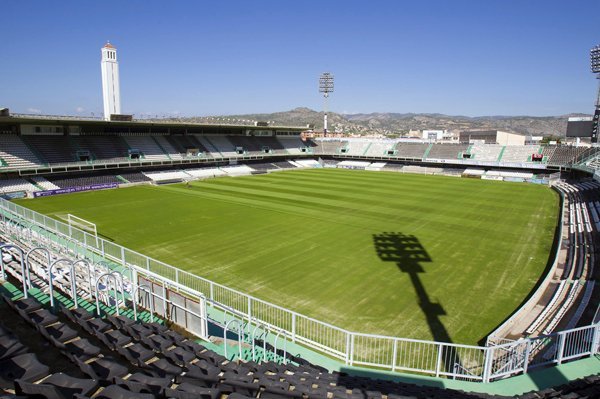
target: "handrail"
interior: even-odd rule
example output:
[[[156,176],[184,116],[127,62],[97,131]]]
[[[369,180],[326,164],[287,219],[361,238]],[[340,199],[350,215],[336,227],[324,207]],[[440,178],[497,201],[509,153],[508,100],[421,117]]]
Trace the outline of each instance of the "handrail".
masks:
[[[239,356],[240,360],[242,357],[242,337],[243,333],[242,324],[239,320],[235,319],[231,319],[225,324],[224,329],[224,343],[223,341],[224,349],[224,355],[227,359],[227,333],[229,329],[230,324],[237,324],[238,328],[237,334],[238,338],[238,342]]]
[[[153,322],[154,320],[154,316],[155,310],[153,297],[152,299],[151,295],[152,293],[149,287],[145,284],[141,284],[136,286],[133,290],[132,294],[133,302],[133,306],[134,320],[137,321],[137,309],[139,290],[145,291],[149,296],[149,303],[151,311],[150,316],[150,321]]]
[[[274,349],[274,353],[276,357],[277,355],[277,342],[281,335],[286,336],[287,336],[287,334],[285,330],[281,329],[277,333],[275,337],[273,345]],[[287,362],[287,344],[288,340],[284,338],[283,343],[283,363],[286,364]]]
[[[87,267],[89,283],[89,297],[91,300],[92,296],[92,288],[93,282],[92,267],[90,263],[85,259],[80,259],[73,262],[73,266],[74,266],[80,263],[86,266]]]
[[[99,301],[99,297],[98,293],[99,289],[99,285],[101,281],[104,277],[110,278],[111,276],[114,280],[115,306],[115,311],[118,317],[119,313],[119,307],[118,294],[117,279],[116,275],[112,272],[108,272],[99,276],[96,281],[95,287],[96,307],[97,315],[99,316],[101,315]],[[110,288],[108,280],[107,282],[106,289],[108,297],[110,298]]]
[[[118,294],[119,285],[120,287],[122,300],[124,305],[125,305],[126,301],[125,302],[124,285],[124,280],[123,276],[120,272],[116,271],[112,271],[112,275],[119,279],[114,280],[121,284],[114,287]]]
[[[75,287],[75,275],[73,263],[71,260],[65,258],[61,258],[48,265],[47,271],[49,282],[49,288],[50,304],[51,308],[54,308],[53,281],[54,283],[53,275],[52,273],[55,267],[60,263],[66,262],[71,266],[70,271],[71,287],[72,295],[76,309],[78,307],[77,300],[77,293]]]
[[[255,354],[255,347],[256,331],[261,327],[261,323],[256,323],[256,324],[250,336],[252,348],[252,361],[256,361]],[[263,336],[263,343],[266,342],[266,336],[268,333],[268,331],[265,331],[265,333]],[[265,356],[265,354],[266,350],[264,351],[263,352],[263,360]]]
[[[33,252],[38,251],[44,251],[47,257],[47,262],[46,267],[48,267],[51,263],[52,259],[50,253],[50,252],[46,247],[38,246],[31,249],[26,253],[25,257],[25,261],[28,267],[27,268],[28,287],[31,288],[31,284],[30,269],[31,269],[30,262],[29,258]]]
[[[4,266],[4,261],[2,255],[2,249],[16,249],[20,254],[20,262],[22,274],[23,284],[23,295],[26,300],[28,298],[27,281],[26,266],[24,260],[24,253],[22,249],[16,245],[8,243],[8,244],[0,245],[0,261],[1,277],[4,281],[6,278]]]

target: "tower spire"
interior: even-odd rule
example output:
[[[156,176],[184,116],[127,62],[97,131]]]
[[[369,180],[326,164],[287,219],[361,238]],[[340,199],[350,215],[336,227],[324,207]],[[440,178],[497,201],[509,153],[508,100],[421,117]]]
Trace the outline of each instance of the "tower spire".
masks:
[[[116,48],[108,40],[101,50],[102,57],[101,60],[102,84],[104,112],[104,119],[109,121],[112,114],[121,114],[119,74]]]

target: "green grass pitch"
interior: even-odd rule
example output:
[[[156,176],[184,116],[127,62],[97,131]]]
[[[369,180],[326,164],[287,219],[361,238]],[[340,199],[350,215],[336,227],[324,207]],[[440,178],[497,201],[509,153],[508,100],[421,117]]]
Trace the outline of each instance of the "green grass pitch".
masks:
[[[381,172],[316,169],[273,173],[266,175],[216,179],[165,186],[144,186],[18,201],[23,205],[52,216],[70,213],[97,223],[99,233],[125,246],[188,271],[299,312],[353,331],[423,339],[447,339],[457,343],[474,344],[499,324],[525,299],[544,271],[552,247],[559,205],[558,195],[547,187],[528,184]],[[374,236],[385,232],[415,236],[419,256],[411,258],[411,248],[399,248],[399,258],[381,259],[374,243]]]

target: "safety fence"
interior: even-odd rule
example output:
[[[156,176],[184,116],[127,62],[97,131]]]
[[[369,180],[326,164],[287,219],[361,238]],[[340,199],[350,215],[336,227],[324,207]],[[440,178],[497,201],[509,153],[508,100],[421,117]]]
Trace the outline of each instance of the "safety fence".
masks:
[[[231,318],[238,319],[248,333],[250,328],[259,325],[278,334],[283,333],[290,340],[332,357],[348,365],[376,367],[393,371],[404,371],[450,378],[485,382],[526,372],[535,367],[556,364],[593,355],[599,352],[600,323],[539,337],[525,339],[500,345],[484,347],[358,333],[349,331],[281,307],[179,269],[11,202],[0,198],[0,211],[5,219],[15,219],[27,224],[32,229],[45,230],[62,238],[65,245],[70,245],[85,256],[100,256],[136,273],[140,273],[150,279],[156,278],[173,290],[182,292],[185,296],[176,300],[184,303],[188,300],[199,303],[206,299],[206,305],[229,313]]]

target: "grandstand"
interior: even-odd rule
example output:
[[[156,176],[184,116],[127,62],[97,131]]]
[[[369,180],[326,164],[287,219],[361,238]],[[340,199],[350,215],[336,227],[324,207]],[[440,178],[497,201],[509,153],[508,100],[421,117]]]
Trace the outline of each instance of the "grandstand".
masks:
[[[282,153],[293,155],[299,155],[303,153],[303,149],[309,148],[309,152],[312,152],[312,144],[314,144],[312,141],[308,144],[304,142],[297,137],[291,137],[283,136],[277,138],[283,148]]]
[[[438,159],[449,159],[447,160],[457,159],[461,158],[463,153],[467,152],[469,145],[467,144],[434,144],[428,154],[427,158]]]
[[[247,150],[242,147],[238,152],[235,145],[225,136],[209,136],[202,138],[215,149],[216,153],[212,153],[214,157],[217,153],[218,154],[225,157],[235,157],[238,155],[243,155]]]
[[[117,175],[117,178],[121,178],[126,183],[138,183],[149,182],[152,180],[151,179],[147,177],[147,176],[140,172],[131,172],[127,173],[119,173],[119,175]]]
[[[367,149],[365,155],[371,157],[381,157],[388,156],[388,152],[393,148],[393,142],[387,141],[371,141],[370,145]]]
[[[430,148],[431,144],[423,143],[415,143],[399,142],[395,145],[394,149],[398,158],[422,159],[427,156],[425,156],[426,151]]]
[[[501,159],[502,162],[514,162],[519,163],[530,162],[533,154],[538,154],[542,148],[540,146],[532,145],[520,146],[510,145],[506,146]]]
[[[492,144],[475,144],[470,147],[469,153],[471,156],[471,158],[477,161],[491,162],[495,162],[500,160],[502,153],[504,149],[504,146]]]
[[[94,185],[109,184],[118,184],[122,182],[113,175],[89,175],[85,175],[77,176],[59,176],[61,177],[54,176],[50,176],[49,180],[51,184],[60,188],[64,188],[84,186]]]
[[[183,155],[176,150],[163,135],[159,135],[153,137],[157,144],[163,152],[167,155],[169,159],[174,160],[179,160],[183,158]]]
[[[18,169],[30,167],[33,167],[40,164],[40,161],[24,143],[20,137],[15,135],[2,135],[2,139],[0,142],[0,157],[4,162],[5,167]]]
[[[347,148],[348,142],[349,141],[333,139],[335,140],[327,139],[329,140],[321,140],[317,141],[317,145],[315,153],[324,155],[327,154],[339,154],[343,148]]]
[[[421,141],[362,139],[299,139],[300,127],[267,127],[268,135],[253,135],[254,126],[205,127],[211,134],[201,134],[205,126],[175,126],[171,123],[155,123],[151,125],[145,122],[113,122],[108,125],[104,122],[93,121],[94,128],[76,125],[76,120],[66,122],[65,130],[73,133],[32,133],[30,128],[26,134],[18,134],[22,125],[38,127],[43,131],[44,123],[52,123],[52,120],[28,118],[1,117],[0,124],[3,134],[4,139],[0,145],[0,170],[10,171],[47,168],[51,170],[57,167],[80,168],[82,164],[104,169],[106,164],[128,164],[132,166],[151,164],[169,165],[192,162],[204,163],[226,159],[253,159],[269,157],[309,156],[313,154],[323,156],[349,157],[409,160],[413,162],[443,162],[447,164],[474,165],[480,164],[502,166],[556,170],[573,164],[582,165],[593,162],[594,153],[581,147],[563,146],[520,146],[516,145],[427,143]],[[534,154],[542,154],[541,159],[532,159]]]
[[[330,367],[332,358],[349,366],[373,366],[394,371],[414,371],[457,382],[446,387],[478,389],[460,382],[490,382],[572,360],[583,361],[598,351],[592,340],[600,327],[594,324],[599,294],[596,285],[600,228],[600,186],[588,173],[599,168],[598,154],[571,146],[518,146],[491,144],[451,144],[368,139],[327,139],[299,140],[300,127],[262,127],[270,136],[252,135],[250,126],[205,127],[209,133],[171,134],[166,123],[160,135],[142,122],[133,127],[124,122],[93,122],[95,134],[76,135],[18,134],[20,121],[0,116],[0,130],[18,133],[0,135],[0,194],[8,197],[76,188],[181,182],[223,176],[238,176],[283,170],[328,167],[451,176],[475,176],[482,179],[553,184],[563,197],[562,238],[558,246],[556,262],[524,306],[489,336],[487,348],[422,342],[419,352],[434,354],[418,368],[396,353],[405,352],[409,341],[391,337],[369,344],[370,336],[331,328],[329,339],[292,329],[288,321],[282,324],[259,308],[266,305],[244,295],[232,300],[233,291],[207,293],[207,283],[103,239],[99,241],[75,229],[70,233],[41,215],[35,217],[10,202],[2,200],[1,241],[15,246],[1,249],[3,272],[9,275],[3,287],[7,305],[17,311],[2,320],[19,318],[37,327],[29,332],[42,335],[54,353],[64,358],[71,380],[19,341],[20,336],[8,333],[15,323],[6,323],[1,333],[16,349],[1,357],[0,375],[27,363],[27,373],[11,375],[18,394],[61,391],[74,384],[79,393],[90,396],[103,384],[107,395],[185,397],[193,391],[214,399],[221,395],[281,399],[290,398],[392,398],[396,395],[425,395],[448,398],[454,391],[360,377],[353,370]],[[49,256],[33,255],[28,263],[23,255],[37,246],[48,248]],[[30,272],[33,298],[22,297]],[[220,328],[221,339],[208,341],[209,329]],[[49,269],[60,257],[72,268],[56,266],[56,274]],[[47,303],[53,295],[65,306],[50,308]],[[561,182],[546,176],[567,170]],[[593,378],[582,384],[582,391],[599,382]],[[378,345],[375,358],[363,349]],[[532,161],[531,154],[543,154],[542,161]],[[555,392],[569,392],[570,388],[555,388]],[[353,353],[344,345],[352,340]],[[164,326],[175,324],[178,332]],[[251,330],[262,332],[260,340]],[[192,333],[203,341],[192,339]]]
[[[197,139],[194,135],[171,135],[166,137],[167,141],[180,153],[182,157],[193,156],[205,156],[210,155],[210,151],[203,145]]]
[[[154,140],[153,136],[124,136],[125,141],[127,142],[130,148],[138,151],[144,159],[151,160],[168,160],[169,156],[159,147],[158,143]]]
[[[354,156],[360,156],[365,155],[372,142],[367,140],[349,140],[347,146],[339,150],[344,154]]]
[[[563,165],[568,164],[572,162],[585,151],[585,147],[561,146],[552,147],[554,151],[549,155],[548,164],[553,165]],[[546,156],[546,153],[543,154]]]
[[[24,179],[20,178],[15,178],[11,179],[6,179],[0,180],[0,193],[23,192],[32,192],[40,190],[30,182]]]

